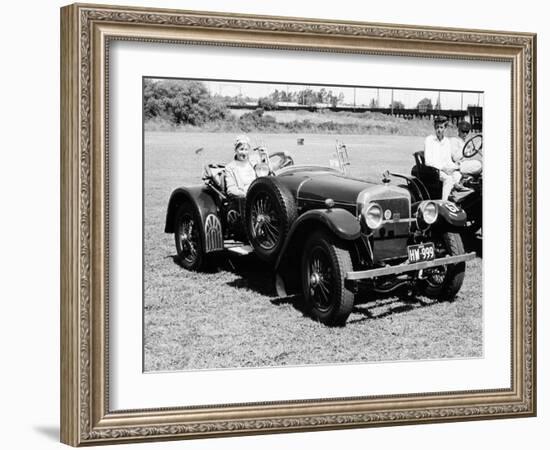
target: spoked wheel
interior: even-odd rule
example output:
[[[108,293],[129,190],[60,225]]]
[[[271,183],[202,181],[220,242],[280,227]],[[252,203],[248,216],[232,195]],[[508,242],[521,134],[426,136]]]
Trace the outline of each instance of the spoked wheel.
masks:
[[[339,240],[325,232],[316,232],[306,242],[302,258],[302,285],[306,310],[314,319],[331,326],[344,325],[353,308],[354,294],[345,287],[345,277],[347,272],[353,270],[350,253]]]
[[[251,185],[247,193],[245,210],[246,220],[246,231],[248,239],[258,257],[263,260],[269,262],[273,262],[281,250],[290,228],[297,216],[296,204],[293,197],[286,187],[273,177],[262,177],[256,179]]]
[[[176,215],[175,230],[175,241],[178,260],[183,267],[189,270],[198,270],[203,269],[206,261],[206,256],[203,251],[199,229],[200,223],[196,214],[190,204],[184,204],[180,206]]]
[[[440,288],[444,283],[447,272],[447,266],[439,266],[432,269],[426,278],[426,282],[429,286],[431,288],[436,290]]]
[[[280,221],[277,217],[276,208],[272,196],[265,192],[260,192],[254,199],[251,205],[251,222],[252,232],[258,245],[264,250],[268,252],[272,250],[281,239],[281,225]]]
[[[315,247],[310,255],[306,268],[306,275],[308,278],[308,295],[312,305],[315,309],[322,313],[328,312],[332,305],[332,297],[334,294],[334,279],[329,255],[325,248],[321,247]]]
[[[442,266],[435,267],[426,271],[425,276],[420,287],[422,292],[428,297],[446,301],[451,301],[455,298],[463,283],[465,272],[465,262],[454,264],[449,264]],[[461,236],[457,233],[446,232],[433,237],[436,254],[436,258],[447,256],[451,256],[460,255],[465,253]]]

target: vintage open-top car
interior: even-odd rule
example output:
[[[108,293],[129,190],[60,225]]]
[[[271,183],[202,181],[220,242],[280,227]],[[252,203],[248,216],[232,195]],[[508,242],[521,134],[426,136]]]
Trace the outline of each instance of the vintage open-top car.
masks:
[[[418,151],[414,153],[415,164],[412,168],[411,172],[411,176],[392,174],[407,180],[408,188],[411,192],[413,198],[413,202],[424,200],[441,198],[442,190],[442,184],[439,174],[439,170],[426,164],[423,151]],[[482,227],[483,212],[482,209],[482,192],[483,188],[482,177],[482,173],[465,176],[461,181],[464,187],[470,190],[459,192],[453,191],[451,194],[453,202],[467,213],[467,220],[466,225],[463,231],[471,233],[477,233],[477,236],[481,236],[480,232]],[[475,134],[464,142],[462,150],[462,156],[465,160],[476,157],[477,155],[482,156],[483,138],[481,134]]]
[[[213,256],[223,251],[230,251],[242,254],[253,253],[273,266],[278,295],[303,294],[305,311],[315,319],[329,325],[344,325],[352,310],[355,296],[361,286],[386,294],[401,286],[441,300],[452,300],[461,288],[465,271],[465,262],[476,255],[465,253],[459,232],[466,225],[466,213],[452,202],[437,200],[414,201],[409,187],[393,184],[388,172],[377,182],[354,178],[348,175],[349,161],[345,145],[337,143],[335,155],[328,167],[295,165],[291,157],[284,153],[269,154],[265,148],[256,149],[260,155],[260,163],[256,165],[257,177],[248,189],[244,203],[229,198],[225,191],[223,166],[211,165],[206,168],[202,185],[178,188],[171,194],[166,219],[165,232],[174,234],[178,257],[183,267],[192,270],[205,269]]]

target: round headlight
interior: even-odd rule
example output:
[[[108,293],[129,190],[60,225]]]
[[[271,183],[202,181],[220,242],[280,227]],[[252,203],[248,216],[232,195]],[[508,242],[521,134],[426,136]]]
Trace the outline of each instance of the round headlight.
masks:
[[[438,208],[436,203],[432,201],[427,201],[420,204],[417,213],[417,224],[421,230],[427,229],[430,225],[436,222],[438,215]]]
[[[383,219],[383,213],[382,209],[379,204],[373,203],[369,203],[363,211],[363,216],[366,224],[369,229],[374,230],[380,227],[382,223]]]
[[[257,177],[261,177],[268,176],[269,174],[269,168],[267,164],[263,163],[259,163],[255,165],[254,169]]]
[[[422,216],[425,223],[430,225],[434,223],[437,219],[438,215],[438,211],[437,206],[434,202],[428,202],[423,206],[422,211]]]

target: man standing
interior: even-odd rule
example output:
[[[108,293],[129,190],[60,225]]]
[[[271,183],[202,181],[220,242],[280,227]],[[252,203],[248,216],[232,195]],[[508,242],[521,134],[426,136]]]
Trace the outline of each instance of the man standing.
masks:
[[[424,144],[424,150],[425,164],[439,169],[440,179],[443,183],[442,194],[442,199],[447,200],[454,186],[460,187],[459,183],[461,178],[461,174],[459,170],[459,166],[453,162],[451,143],[449,139],[445,136],[445,132],[447,125],[447,118],[444,116],[435,116],[434,123],[435,134],[427,137]]]

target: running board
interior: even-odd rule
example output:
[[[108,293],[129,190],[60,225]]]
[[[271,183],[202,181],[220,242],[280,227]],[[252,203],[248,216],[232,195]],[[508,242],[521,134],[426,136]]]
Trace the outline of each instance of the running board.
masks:
[[[474,259],[476,255],[475,251],[467,254],[446,257],[433,260],[420,262],[411,264],[405,264],[361,271],[351,271],[346,273],[346,279],[351,280],[356,280],[369,279],[381,276],[411,272],[438,266],[450,264],[454,264]]]
[[[253,248],[249,245],[241,245],[239,246],[235,246],[227,247],[226,250],[235,254],[244,256],[253,253]]]

